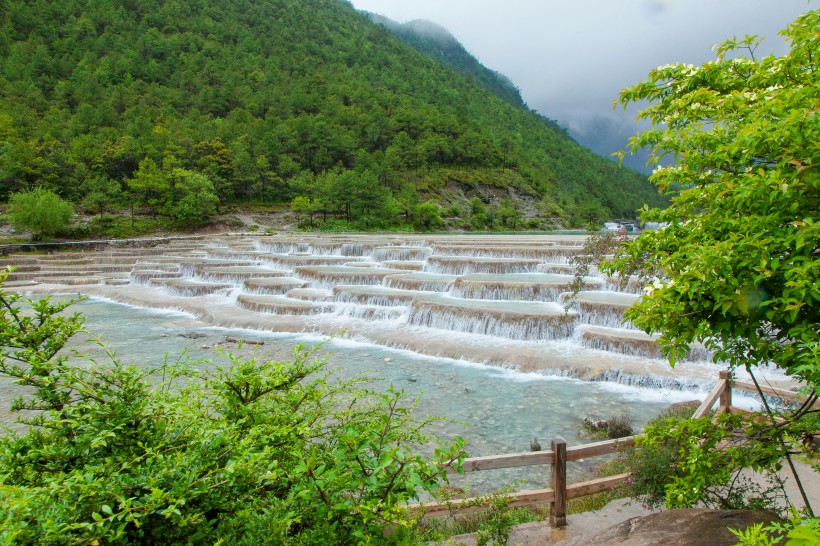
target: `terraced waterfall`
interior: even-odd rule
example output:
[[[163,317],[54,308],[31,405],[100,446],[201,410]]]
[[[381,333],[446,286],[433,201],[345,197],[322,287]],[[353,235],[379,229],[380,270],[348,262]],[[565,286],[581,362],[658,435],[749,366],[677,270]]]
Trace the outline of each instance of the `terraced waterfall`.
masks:
[[[7,263],[18,267],[7,286],[44,292],[80,291],[140,306],[184,310],[209,325],[286,332],[306,332],[337,335],[415,352],[515,368],[522,371],[544,371],[591,379],[671,386],[713,381],[716,367],[707,363],[708,355],[697,348],[690,356],[691,364],[673,371],[661,358],[657,346],[650,337],[623,322],[623,310],[639,297],[641,286],[632,282],[625,292],[617,292],[602,277],[585,278],[586,288],[566,310],[566,293],[573,274],[570,258],[581,251],[582,238],[570,236],[325,236],[296,234],[279,236],[227,237],[171,241],[151,247],[37,256],[7,256]]]
[[[473,456],[525,450],[534,436],[546,445],[554,435],[564,435],[571,445],[585,440],[577,435],[577,424],[584,415],[610,416],[627,412],[639,426],[671,401],[698,398],[715,383],[719,368],[702,348],[694,348],[686,361],[673,369],[661,358],[655,340],[623,321],[623,310],[638,298],[642,287],[634,281],[621,293],[602,277],[586,277],[584,291],[565,309],[566,293],[574,271],[569,259],[581,251],[581,237],[532,235],[500,236],[442,235],[395,236],[289,234],[249,236],[221,236],[163,241],[156,245],[81,252],[5,256],[2,264],[17,266],[5,288],[35,294],[83,293],[133,306],[186,313],[149,315],[125,306],[85,305],[91,322],[133,344],[123,354],[145,351],[145,360],[189,345],[199,357],[227,334],[289,346],[301,340],[339,336],[331,349],[349,373],[370,372],[414,393],[424,391],[424,410],[473,423],[469,433],[449,424],[441,432],[465,434],[469,439]],[[207,339],[194,341],[174,335],[193,331]],[[769,374],[773,384],[785,378]]]

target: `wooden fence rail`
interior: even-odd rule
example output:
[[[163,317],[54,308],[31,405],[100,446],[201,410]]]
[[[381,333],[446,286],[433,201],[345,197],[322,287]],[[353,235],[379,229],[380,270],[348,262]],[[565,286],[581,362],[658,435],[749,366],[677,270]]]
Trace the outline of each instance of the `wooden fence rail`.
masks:
[[[566,484],[566,462],[614,453],[620,450],[634,447],[636,435],[623,438],[570,447],[560,438],[554,439],[549,450],[492,456],[470,458],[465,460],[462,465],[464,472],[469,472],[529,466],[551,465],[549,488],[516,492],[509,495],[509,506],[516,507],[550,504],[550,521],[553,526],[559,527],[566,524],[566,501],[572,499],[614,489],[623,485],[629,475],[623,474],[571,484]],[[416,509],[430,517],[448,515],[452,512],[469,513],[484,509],[475,505],[476,498],[454,499],[449,502],[432,502],[419,505]]]
[[[571,484],[566,483],[566,463],[613,453],[635,447],[637,435],[618,439],[602,441],[568,448],[562,437],[552,440],[550,450],[468,458],[462,464],[463,471],[468,472],[542,465],[552,465],[549,477],[550,488],[516,492],[508,495],[510,507],[534,506],[550,503],[550,524],[555,527],[566,526],[566,500],[573,499],[615,489],[624,485],[630,475],[622,474]],[[729,372],[721,371],[716,385],[692,416],[698,418],[707,415],[718,402],[717,412],[746,412],[732,405],[732,388],[758,394],[757,387],[752,383],[733,380]],[[412,507],[428,517],[438,517],[448,515],[454,512],[465,513],[477,512],[486,509],[476,503],[477,497],[441,502],[425,503]],[[761,384],[761,391],[767,396],[776,397],[789,402],[803,402],[804,398],[793,392]]]
[[[759,385],[760,389],[753,383],[732,379],[729,371],[721,371],[716,385],[692,416],[696,418],[703,417],[711,411],[715,403],[720,401],[716,413],[731,412],[748,413],[744,410],[732,405],[732,389],[738,389],[758,395],[762,392],[766,397],[776,398],[791,403],[802,403],[807,399],[795,392],[763,384]]]

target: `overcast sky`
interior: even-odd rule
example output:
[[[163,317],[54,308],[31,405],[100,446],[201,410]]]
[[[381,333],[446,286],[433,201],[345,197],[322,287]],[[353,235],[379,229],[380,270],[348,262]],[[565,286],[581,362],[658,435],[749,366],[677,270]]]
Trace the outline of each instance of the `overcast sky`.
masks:
[[[758,35],[766,38],[760,52],[782,53],[786,46],[777,33],[798,15],[820,6],[818,0],[695,0],[351,0],[355,8],[381,14],[399,22],[426,19],[445,27],[484,65],[509,77],[518,87],[530,107],[558,121],[580,140],[612,140],[615,135],[634,134],[634,113],[612,112],[612,101],[623,87],[640,82],[652,68],[672,62],[700,64],[713,57],[711,46],[733,36]],[[616,150],[624,145],[609,143]]]

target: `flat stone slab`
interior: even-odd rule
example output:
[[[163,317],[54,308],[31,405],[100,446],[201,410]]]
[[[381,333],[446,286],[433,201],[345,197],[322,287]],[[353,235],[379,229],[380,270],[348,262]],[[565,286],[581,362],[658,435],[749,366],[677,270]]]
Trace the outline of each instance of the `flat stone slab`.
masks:
[[[402,274],[386,276],[384,280],[386,285],[393,288],[412,290],[444,292],[449,290],[458,276],[433,273],[415,272],[403,272]]]
[[[242,294],[237,297],[237,305],[242,308],[253,311],[270,313],[282,315],[305,315],[316,314],[323,311],[323,306],[308,301],[296,299],[285,296],[271,295]]]
[[[200,274],[203,279],[212,281],[242,279],[258,277],[270,277],[287,275],[289,271],[280,270],[269,268],[254,266],[237,266],[233,267],[211,267],[203,268]]]
[[[779,520],[774,513],[761,510],[733,510],[721,511],[709,509],[681,509],[660,512],[627,520],[594,535],[583,535],[556,542],[561,546],[584,546],[592,544],[600,546],[732,546],[737,544],[737,539],[728,529],[743,529],[758,522],[765,524]]]
[[[308,301],[328,301],[332,299],[332,290],[327,289],[309,288],[296,288],[289,290],[286,294],[287,297],[297,299]]]
[[[427,260],[427,268],[439,273],[452,274],[483,273],[510,273],[534,271],[542,261],[537,259],[517,258],[504,258],[484,256],[446,256],[432,255]]]
[[[244,287],[247,291],[263,294],[283,294],[295,288],[301,288],[306,286],[308,282],[291,277],[261,277],[248,279],[244,280]]]
[[[575,299],[581,304],[597,305],[601,305],[626,309],[640,299],[640,296],[633,294],[603,290],[601,291],[582,291],[577,294]]]
[[[155,279],[151,281],[152,285],[162,286],[181,296],[192,297],[202,296],[214,293],[223,290],[233,288],[233,285],[224,283],[205,282],[190,278],[180,278],[178,279]]]
[[[399,289],[387,287],[380,285],[340,285],[333,288],[333,294],[336,301],[343,302],[353,302],[365,304],[386,305],[397,305],[408,304],[414,299],[423,294],[417,291]]]

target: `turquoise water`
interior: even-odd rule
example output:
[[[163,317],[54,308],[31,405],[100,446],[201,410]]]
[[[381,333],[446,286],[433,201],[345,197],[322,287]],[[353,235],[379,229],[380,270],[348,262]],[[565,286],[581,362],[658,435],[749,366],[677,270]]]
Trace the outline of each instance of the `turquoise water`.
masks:
[[[607,383],[591,383],[562,377],[519,373],[511,370],[461,361],[437,358],[337,338],[323,345],[324,353],[340,378],[364,375],[375,378],[372,387],[385,388],[391,384],[413,397],[421,395],[419,410],[422,414],[445,416],[458,422],[437,424],[434,430],[444,438],[460,435],[467,440],[467,449],[471,457],[527,451],[534,438],[547,450],[552,438],[563,437],[570,446],[594,441],[580,433],[580,421],[588,415],[604,418],[625,414],[639,428],[675,400],[692,399],[693,393],[643,389]],[[176,359],[186,349],[191,358],[213,359],[217,365],[221,362],[213,348],[229,336],[265,341],[259,352],[282,360],[297,343],[317,344],[325,338],[319,336],[269,333],[193,326],[189,316],[176,312],[152,311],[99,300],[90,300],[76,305],[76,309],[85,314],[87,330],[102,337],[123,362],[154,368],[166,358]],[[528,469],[482,472],[465,476],[474,489],[481,491],[511,482],[526,482],[521,487],[540,487],[547,483],[549,467],[534,467]],[[579,464],[571,472],[575,477],[587,470],[591,463],[584,467]],[[463,485],[464,477],[456,481]]]

